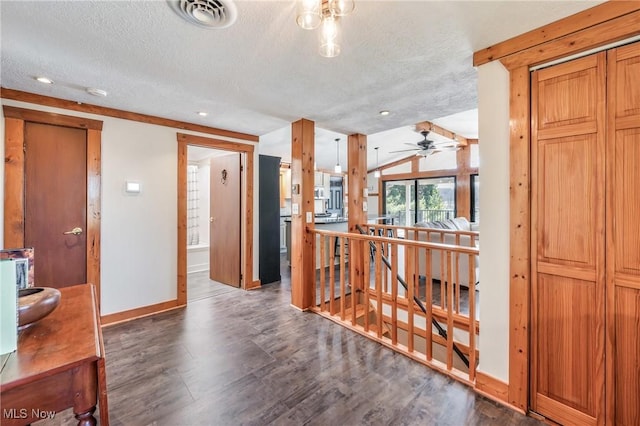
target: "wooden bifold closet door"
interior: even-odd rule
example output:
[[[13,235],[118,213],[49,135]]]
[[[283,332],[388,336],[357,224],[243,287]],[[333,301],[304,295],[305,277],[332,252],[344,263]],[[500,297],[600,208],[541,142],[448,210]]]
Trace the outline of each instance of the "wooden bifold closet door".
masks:
[[[640,424],[640,387],[638,379],[640,373],[640,194],[640,44],[636,43],[532,72],[532,238],[531,409],[561,424],[606,424],[629,425]]]

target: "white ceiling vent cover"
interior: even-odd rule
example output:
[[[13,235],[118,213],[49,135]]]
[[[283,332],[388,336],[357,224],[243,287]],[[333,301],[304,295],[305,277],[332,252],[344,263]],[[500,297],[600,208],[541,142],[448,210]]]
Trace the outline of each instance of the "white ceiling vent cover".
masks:
[[[237,17],[237,10],[236,6],[232,0],[167,0],[171,7],[182,17],[188,21],[198,26],[206,28],[215,28],[219,29],[228,27],[234,23]]]

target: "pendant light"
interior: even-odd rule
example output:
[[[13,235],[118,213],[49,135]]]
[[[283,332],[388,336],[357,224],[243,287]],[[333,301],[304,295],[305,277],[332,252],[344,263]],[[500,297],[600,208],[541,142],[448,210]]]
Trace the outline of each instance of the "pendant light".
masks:
[[[376,178],[380,178],[381,176],[381,172],[379,168],[378,157],[378,153],[379,147],[375,147],[376,157],[376,169],[374,173],[374,177]]]
[[[341,173],[342,171],[339,160],[339,142],[340,138],[337,138],[335,139],[336,143],[336,156],[337,160],[336,164],[334,168],[334,172],[337,173]]]

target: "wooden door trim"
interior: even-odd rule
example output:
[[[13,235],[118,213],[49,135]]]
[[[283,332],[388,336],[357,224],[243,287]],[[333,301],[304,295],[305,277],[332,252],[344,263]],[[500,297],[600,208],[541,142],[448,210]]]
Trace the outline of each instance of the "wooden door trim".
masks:
[[[101,138],[102,122],[100,121],[51,113],[4,106],[3,111],[5,115],[5,161],[4,186],[5,190],[4,205],[5,212],[4,221],[4,248],[24,247],[24,202],[25,198],[24,185],[24,134],[25,122],[32,122],[78,128],[87,130],[87,230],[87,253],[86,262],[87,282],[92,283],[96,286],[99,307],[101,298],[100,283],[101,217]]]
[[[510,112],[509,116],[510,130],[510,214],[509,357],[508,403],[518,409],[527,411],[529,399],[529,333],[531,280],[530,275],[531,216],[530,185],[531,168],[530,159],[531,140],[530,135],[530,103],[531,99],[529,67],[556,58],[566,57],[617,41],[638,33],[638,3],[610,1],[517,37],[518,45],[514,44],[499,55],[494,53],[499,45],[474,52],[474,64],[479,65],[499,59],[510,73]],[[605,410],[608,414],[611,409],[611,401],[607,398]],[[604,30],[613,28],[619,28],[613,33]],[[526,41],[534,32],[539,35]],[[485,51],[493,50],[488,56]],[[513,42],[509,40],[504,44]]]
[[[241,267],[242,278],[241,287],[247,290],[261,286],[259,280],[253,281],[253,197],[254,155],[255,146],[251,144],[186,134],[177,133],[178,151],[177,174],[178,189],[177,208],[178,215],[177,234],[178,247],[177,298],[179,307],[187,304],[187,213],[186,209],[187,191],[187,146],[191,145],[242,153],[246,154],[246,180],[244,184],[245,192],[245,212],[246,216],[244,224],[245,229],[243,241],[244,248],[242,252],[244,256],[244,261]]]
[[[102,121],[73,116],[69,116],[60,114],[33,110],[4,105],[3,108],[3,112],[5,117],[20,119],[26,122],[30,122],[37,123],[85,129],[91,129],[101,131],[104,123]]]
[[[473,65],[478,66],[516,54],[529,48],[544,44],[551,40],[555,40],[565,36],[638,10],[640,9],[638,2],[611,1],[593,7],[568,17],[533,30],[475,52],[473,56]]]

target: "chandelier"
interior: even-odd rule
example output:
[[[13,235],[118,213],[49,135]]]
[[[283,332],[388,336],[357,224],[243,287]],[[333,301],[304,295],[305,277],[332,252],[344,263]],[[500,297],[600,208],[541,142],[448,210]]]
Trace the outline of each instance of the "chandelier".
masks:
[[[352,12],[355,6],[354,0],[297,0],[298,8],[296,21],[299,26],[304,29],[311,30],[322,26],[320,37],[320,54],[325,57],[337,57],[340,53],[340,45],[338,41],[339,25],[339,18],[347,15]]]

